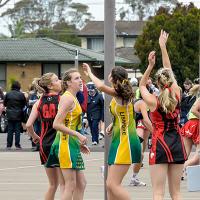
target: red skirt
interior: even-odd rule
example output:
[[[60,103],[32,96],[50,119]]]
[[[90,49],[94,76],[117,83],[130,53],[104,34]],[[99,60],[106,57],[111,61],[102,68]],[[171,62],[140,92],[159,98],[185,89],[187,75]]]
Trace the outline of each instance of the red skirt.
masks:
[[[194,144],[199,144],[200,142],[200,135],[199,131],[200,121],[199,119],[192,119],[187,122],[186,123],[181,129],[181,132],[182,136],[189,138],[191,138]]]

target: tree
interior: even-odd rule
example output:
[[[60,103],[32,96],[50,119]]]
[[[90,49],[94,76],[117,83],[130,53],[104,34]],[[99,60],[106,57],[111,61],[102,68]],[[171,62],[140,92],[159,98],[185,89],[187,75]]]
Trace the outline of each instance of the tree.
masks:
[[[80,38],[76,34],[78,31],[74,25],[70,25],[63,21],[57,23],[52,27],[54,28],[47,28],[38,30],[35,34],[35,37],[46,37],[68,43],[80,46],[81,42]]]
[[[9,25],[9,27],[8,27],[11,34],[11,37],[14,38],[22,38],[25,32],[23,31],[25,31],[24,26],[24,21],[22,20],[18,21],[17,20],[16,26],[13,26]]]
[[[50,27],[52,24],[54,16],[55,4],[55,2],[51,3],[53,2],[48,1],[48,4],[43,4],[47,1],[41,0],[20,0],[22,1],[18,1],[15,5],[14,8],[9,9],[3,13],[2,13],[1,17],[7,17],[11,20],[10,26],[14,26],[15,27],[18,21],[24,21],[24,27],[26,32],[32,32],[38,29],[43,28]]]
[[[0,8],[6,5],[10,0],[0,0]]]
[[[128,19],[132,18],[134,16],[138,16],[139,20],[142,21],[143,21],[145,17],[149,17],[150,15],[154,16],[160,4],[166,7],[177,4],[179,2],[176,0],[124,0],[125,3],[129,5],[129,7],[128,9],[124,9],[124,7],[121,7],[118,12],[119,12],[119,16],[121,20]]]
[[[73,3],[72,4],[72,0],[19,0],[14,6],[14,8],[11,8],[2,13],[1,17],[5,17],[9,19],[9,30],[13,30],[16,26],[19,21],[24,21],[24,29],[26,33],[36,32],[34,31],[41,30],[51,28],[58,22],[64,21],[69,24],[76,25],[76,27],[82,27],[85,23],[85,22],[91,18],[91,13],[88,12],[88,6],[83,4]]]
[[[81,28],[85,25],[87,21],[91,19],[92,17],[91,13],[88,12],[89,7],[87,5],[79,3],[72,3],[70,6],[70,8],[73,10],[69,11],[69,14],[71,18],[72,18],[71,23],[76,25],[77,28]]]
[[[192,4],[185,6],[179,3],[172,13],[168,10],[162,7],[158,10],[157,14],[148,21],[144,27],[142,35],[137,38],[135,45],[136,53],[139,57],[141,61],[140,67],[142,72],[144,72],[146,68],[147,64],[147,56],[150,51],[155,50],[157,55],[156,65],[156,69],[162,67],[162,63],[161,54],[158,42],[160,31],[162,29],[166,30],[170,35],[167,44],[168,51],[172,66],[175,74],[179,83],[182,84],[186,77],[193,79],[198,76],[199,56],[199,30],[200,10]]]

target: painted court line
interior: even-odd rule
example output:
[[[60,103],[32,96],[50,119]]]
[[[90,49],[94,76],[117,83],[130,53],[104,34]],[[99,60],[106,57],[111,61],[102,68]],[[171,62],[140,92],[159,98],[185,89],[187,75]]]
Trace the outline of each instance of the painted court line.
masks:
[[[46,185],[49,183],[45,182],[0,182],[0,185]],[[103,182],[102,184],[87,184],[87,186],[104,186]]]
[[[12,170],[21,169],[33,168],[38,167],[42,167],[42,165],[36,165],[34,166],[22,166],[10,168],[0,168],[0,171]],[[101,159],[95,159],[85,160],[85,162],[99,161],[104,159],[103,158]]]

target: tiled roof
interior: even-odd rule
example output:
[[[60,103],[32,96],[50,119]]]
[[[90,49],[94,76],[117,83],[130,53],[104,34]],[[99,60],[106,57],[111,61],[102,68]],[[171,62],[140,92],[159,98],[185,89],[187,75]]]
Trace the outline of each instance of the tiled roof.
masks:
[[[104,54],[85,49],[81,48],[81,47],[62,42],[47,38],[29,38],[27,39],[4,39],[0,40],[0,62],[13,62],[22,61],[33,62],[37,61],[44,62],[50,61],[63,62],[70,62],[70,61],[74,62],[77,49],[79,52],[79,58],[78,58],[80,62],[100,62],[100,63],[104,62]],[[129,64],[134,63],[127,59],[117,57],[115,58],[116,64]]]
[[[135,49],[132,47],[118,47],[120,48],[116,48],[115,51],[115,55],[121,57],[126,58],[126,59],[134,61],[134,63],[139,64],[140,62],[139,58],[138,57],[135,53]]]
[[[116,35],[119,36],[136,36],[140,35],[146,22],[142,21],[116,21]],[[89,21],[84,28],[80,31],[78,35],[81,36],[103,36],[104,34],[104,21]]]

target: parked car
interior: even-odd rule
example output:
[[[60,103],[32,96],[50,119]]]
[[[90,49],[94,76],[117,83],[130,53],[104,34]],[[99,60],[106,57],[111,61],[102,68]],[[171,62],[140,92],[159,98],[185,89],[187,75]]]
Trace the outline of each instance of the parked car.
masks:
[[[7,132],[7,128],[8,124],[6,114],[6,110],[3,104],[3,101],[0,101],[0,132],[3,133]]]

